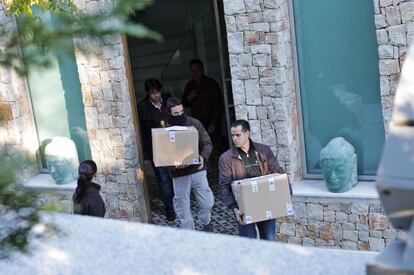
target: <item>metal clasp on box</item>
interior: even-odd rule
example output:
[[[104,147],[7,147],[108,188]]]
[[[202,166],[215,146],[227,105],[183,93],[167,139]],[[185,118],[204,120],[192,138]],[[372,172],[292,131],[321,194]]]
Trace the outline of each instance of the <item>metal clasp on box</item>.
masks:
[[[259,191],[258,188],[257,182],[253,180],[251,182],[250,180],[252,192],[255,193]]]
[[[268,178],[268,181],[269,191],[275,191],[276,187],[275,180],[272,176],[271,178]]]
[[[270,211],[266,211],[266,218],[268,219],[272,219],[273,217],[272,212]]]
[[[170,142],[175,142],[176,138],[176,134],[175,131],[171,131],[169,132]]]

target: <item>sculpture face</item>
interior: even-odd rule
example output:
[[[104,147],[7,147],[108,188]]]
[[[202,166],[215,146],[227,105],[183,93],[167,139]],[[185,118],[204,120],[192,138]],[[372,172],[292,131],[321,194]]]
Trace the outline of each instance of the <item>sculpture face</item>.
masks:
[[[51,143],[47,144],[45,148],[45,157],[48,169],[51,176],[57,184],[65,184],[76,181],[78,176],[77,171],[79,164],[76,147],[73,141],[68,138],[60,137],[53,138]]]
[[[337,193],[341,192],[345,192],[349,190],[357,184],[357,156],[354,152],[352,145],[342,138],[335,138],[321,151],[320,158],[320,164],[322,169],[322,173],[329,191]]]
[[[327,185],[329,191],[334,192],[345,192],[349,190],[356,184],[353,179],[354,172],[353,172],[356,168],[353,162],[354,161],[350,159],[340,158],[327,159],[321,160],[321,165],[323,173],[323,176]]]
[[[66,159],[52,156],[48,156],[46,160],[47,166],[50,174],[57,184],[65,184],[76,181],[77,179],[77,174],[76,170],[77,168],[70,159]]]

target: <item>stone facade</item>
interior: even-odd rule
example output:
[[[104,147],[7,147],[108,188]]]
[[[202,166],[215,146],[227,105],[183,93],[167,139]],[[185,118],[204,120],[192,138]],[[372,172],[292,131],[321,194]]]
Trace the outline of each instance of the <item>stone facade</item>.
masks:
[[[137,179],[137,173],[139,165],[138,153],[132,110],[129,86],[125,66],[124,51],[121,36],[117,35],[113,37],[104,37],[100,39],[83,38],[75,39],[75,46],[85,47],[90,51],[90,55],[85,55],[76,50],[76,59],[81,85],[89,140],[93,159],[97,162],[99,169],[98,182],[103,182],[102,189],[110,217],[130,219],[146,222],[148,218],[144,195],[143,182]],[[86,1],[79,4],[80,8],[89,13],[94,13],[108,8],[109,1]]]
[[[375,20],[377,39],[378,45],[381,97],[383,108],[384,123],[387,129],[392,113],[394,96],[396,90],[401,69],[409,46],[414,38],[414,2],[405,0],[374,0]]]
[[[248,0],[242,1],[224,0],[224,7],[229,51],[233,93],[236,117],[240,119],[245,119],[249,121],[252,129],[252,139],[270,145],[282,166],[288,170],[294,181],[300,179],[301,167],[300,157],[297,107],[294,77],[294,65],[292,53],[292,42],[288,0]]]
[[[397,237],[405,238],[405,232],[398,232],[391,228],[387,218],[378,200],[372,199],[366,200],[321,198],[311,197],[295,197],[293,206],[295,215],[278,219],[277,239],[284,242],[309,246],[316,246],[342,249],[380,251],[393,239]]]
[[[80,38],[75,40],[76,49],[80,47],[89,49],[90,55],[83,55],[80,50],[75,50],[76,59],[81,85],[87,129],[93,159],[97,162],[98,167],[97,182],[102,183],[102,192],[107,208],[107,215],[110,217],[148,222],[148,217],[144,195],[143,181],[137,178],[139,170],[138,153],[133,117],[129,87],[126,73],[123,46],[120,35],[112,37],[105,37],[101,39]],[[30,171],[26,168],[20,175],[25,175],[18,182],[23,182],[40,172],[35,153],[38,146],[29,97],[29,93],[26,78],[17,76],[12,70],[0,68],[0,108],[2,120],[0,126],[1,152],[11,156],[27,159],[30,153],[31,161]],[[71,197],[73,192],[61,191],[57,185],[56,190],[44,192],[40,190],[41,202],[58,202],[62,205],[65,212],[71,212]],[[107,9],[109,1],[77,1],[80,8],[88,12],[94,13]],[[16,24],[13,17],[7,17],[0,8],[0,28],[11,31],[16,29]]]
[[[291,0],[223,0],[236,117],[246,119],[251,123],[253,139],[270,145],[280,163],[289,171],[291,183],[298,184],[302,179],[302,151],[299,133],[298,105],[295,78],[294,45],[292,35],[292,17]],[[92,54],[86,56],[77,50],[76,57],[85,111],[86,121],[93,159],[97,161],[99,169],[98,181],[103,183],[103,192],[110,217],[122,218],[147,222],[149,218],[144,197],[143,182],[137,178],[136,172],[140,170],[138,159],[139,153],[137,147],[128,81],[126,75],[123,44],[120,36],[97,39],[84,38],[75,39],[75,45],[89,48]],[[391,239],[404,234],[391,229],[378,200],[348,199],[337,200],[321,197],[294,197],[295,216],[278,219],[277,239],[285,242],[336,248],[380,251]],[[389,123],[395,90],[407,48],[414,35],[414,2],[397,0],[373,0],[378,44],[380,83],[385,126]],[[0,69],[0,153],[12,156],[21,156],[33,160],[35,155],[33,147],[34,127],[26,80],[5,69]],[[41,194],[41,202],[61,202],[65,211],[71,212],[70,192],[57,192]],[[105,10],[110,1],[76,1],[82,9],[89,12]],[[15,22],[0,9],[0,29],[15,30]],[[38,172],[37,164],[32,162],[21,173],[26,179]]]
[[[234,101],[237,117],[249,120],[252,126],[252,139],[270,144],[277,154],[277,159],[284,164],[293,184],[298,184],[302,179],[302,160],[297,109],[297,92],[294,80],[295,75],[294,50],[291,33],[293,18],[291,1],[281,0],[224,0],[225,19],[227,30]],[[286,242],[317,246],[324,246],[336,248],[380,251],[391,239],[400,234],[390,227],[378,200],[367,200],[361,199],[349,201],[345,200],[335,201],[322,197],[294,197],[295,216],[278,220],[278,239]],[[387,126],[390,119],[394,95],[403,60],[413,33],[414,1],[391,1],[374,0],[375,18],[377,30],[379,61],[379,70],[381,77],[381,95],[383,107],[384,122]]]
[[[21,166],[16,167],[21,171],[17,174],[20,181],[26,180],[37,173],[38,169],[36,159],[36,146],[33,146],[33,137],[36,136],[29,97],[27,83],[25,78],[20,76],[13,70],[0,67],[0,157],[5,157],[18,162]],[[12,31],[16,29],[16,24],[14,18],[6,15],[2,6],[0,4],[0,32],[5,34],[0,41],[0,47],[1,51],[11,50],[6,48],[7,35],[11,35]]]

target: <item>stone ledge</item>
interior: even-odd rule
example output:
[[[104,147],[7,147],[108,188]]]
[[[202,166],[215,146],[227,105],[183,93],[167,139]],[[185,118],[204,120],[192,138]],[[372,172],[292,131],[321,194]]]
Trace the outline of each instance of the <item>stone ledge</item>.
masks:
[[[299,183],[292,185],[293,197],[300,199],[310,197],[314,198],[316,197],[325,199],[342,201],[347,200],[380,200],[376,189],[375,182],[365,181],[358,182],[356,186],[349,191],[342,193],[335,193],[329,192],[323,180],[303,180]]]
[[[283,274],[287,275],[304,274],[310,275],[333,274],[340,275],[357,274],[365,274],[366,264],[374,259],[377,254],[369,252],[345,251],[330,249],[310,248],[267,241],[256,240],[233,236],[200,232],[115,220],[75,215],[53,215],[48,221],[64,230],[65,234],[52,239],[34,240],[30,256],[16,253],[9,259],[0,262],[1,274],[19,274],[23,275],[42,274],[125,274]]]
[[[23,185],[25,188],[30,189],[37,191],[68,191],[72,192],[76,189],[77,185],[77,182],[75,181],[67,184],[61,185],[56,184],[52,177],[48,174],[44,173],[41,173],[25,182]]]

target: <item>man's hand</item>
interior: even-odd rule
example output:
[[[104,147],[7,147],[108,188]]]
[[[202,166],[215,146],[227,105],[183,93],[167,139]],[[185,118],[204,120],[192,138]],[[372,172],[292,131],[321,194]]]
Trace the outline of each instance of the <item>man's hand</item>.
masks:
[[[243,212],[238,209],[239,208],[234,208],[233,210],[234,212],[238,223],[242,225],[244,224],[243,219]]]
[[[203,168],[204,164],[204,158],[201,156],[199,156],[200,166],[199,164],[198,170],[201,170]]]
[[[191,90],[187,96],[187,99],[190,101],[196,97],[198,92],[198,89],[195,89]]]
[[[214,132],[216,127],[214,124],[210,124],[207,130],[209,132],[207,133],[211,133],[210,134]]]

